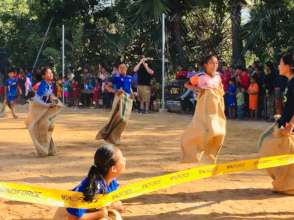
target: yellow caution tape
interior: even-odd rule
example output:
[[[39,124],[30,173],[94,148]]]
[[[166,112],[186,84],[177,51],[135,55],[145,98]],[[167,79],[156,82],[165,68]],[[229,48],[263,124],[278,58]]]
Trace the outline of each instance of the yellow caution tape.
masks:
[[[83,208],[99,208],[111,204],[113,202],[135,197],[148,193],[180,184],[210,177],[232,173],[283,166],[289,165],[294,163],[294,154],[287,155],[284,155],[247,160],[231,162],[221,164],[200,166],[185,170],[160,176],[151,178],[126,185],[111,193],[104,195],[97,195],[92,203],[84,202],[82,193],[63,190],[50,189],[36,186],[18,184],[14,183],[0,182],[0,198],[16,201],[41,204],[60,207]]]

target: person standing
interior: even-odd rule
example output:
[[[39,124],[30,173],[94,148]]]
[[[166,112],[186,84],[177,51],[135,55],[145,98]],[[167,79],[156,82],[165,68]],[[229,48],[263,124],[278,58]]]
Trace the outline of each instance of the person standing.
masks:
[[[236,95],[237,89],[235,84],[233,80],[230,80],[229,83],[228,89],[227,93],[228,93],[227,97],[227,101],[229,113],[229,117],[230,119],[234,119],[236,116]]]
[[[73,104],[75,108],[79,107],[80,98],[80,94],[81,90],[80,91],[80,86],[77,80],[74,78],[72,82],[72,90]]]
[[[4,81],[5,83],[4,76],[4,75],[1,71],[0,73],[0,102],[3,102],[5,98],[4,93],[5,95],[5,90]]]
[[[273,65],[271,62],[267,62],[264,67],[265,77],[265,108],[265,119],[271,121],[273,118],[274,120],[274,88],[277,75],[275,72]]]
[[[138,93],[140,104],[140,108],[139,112],[142,113],[149,113],[150,104],[151,90],[151,80],[154,74],[154,70],[151,68],[147,62],[150,59],[143,57],[140,61],[134,68],[134,72],[138,74]]]
[[[257,114],[259,103],[259,93],[260,89],[254,77],[251,78],[251,83],[248,89],[249,98],[249,102],[250,118],[253,119],[257,119]]]
[[[7,105],[10,109],[14,119],[16,119],[18,118],[15,112],[16,99],[18,95],[18,92],[21,96],[21,90],[18,84],[18,80],[16,77],[16,73],[14,72],[9,72],[8,75],[9,78],[5,81],[5,99],[4,104],[1,110],[0,111],[1,114],[5,112],[5,106]]]
[[[32,86],[33,86],[32,78],[32,74],[31,72],[27,72],[26,74],[25,89],[25,94],[26,100],[27,100],[33,97],[33,90]]]
[[[292,154],[294,151],[294,84],[294,59],[293,54],[286,54],[281,57],[279,67],[279,71],[280,75],[286,77],[288,80],[284,98],[285,107],[280,118],[260,136],[258,146],[260,148],[259,152],[261,156],[266,157],[278,155],[288,154]],[[276,168],[271,168],[267,170],[269,175],[273,179],[272,183],[274,191],[281,193],[294,195],[294,165],[285,166]]]
[[[243,119],[244,115],[244,109],[245,99],[244,92],[245,94],[244,90],[245,91],[243,87],[241,86],[239,86],[237,92],[236,96],[237,110],[237,117],[239,120]]]

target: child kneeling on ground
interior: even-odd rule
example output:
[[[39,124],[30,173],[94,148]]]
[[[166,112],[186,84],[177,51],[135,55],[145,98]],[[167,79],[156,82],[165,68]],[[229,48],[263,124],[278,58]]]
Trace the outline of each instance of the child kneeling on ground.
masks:
[[[84,200],[88,202],[92,202],[96,194],[104,194],[112,192],[118,189],[119,185],[116,179],[124,171],[126,162],[123,156],[121,151],[117,148],[110,144],[104,144],[98,148],[95,154],[94,161],[94,165],[90,169],[88,175],[73,191],[80,192],[84,193]],[[100,209],[85,209],[67,208],[67,212],[68,220],[111,220],[109,219],[117,220],[121,219],[119,212],[123,211],[123,207],[121,202],[116,202],[107,207],[104,207]]]

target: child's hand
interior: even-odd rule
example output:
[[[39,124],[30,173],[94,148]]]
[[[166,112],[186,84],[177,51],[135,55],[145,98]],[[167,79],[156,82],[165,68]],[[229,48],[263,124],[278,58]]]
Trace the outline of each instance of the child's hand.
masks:
[[[123,212],[125,209],[121,201],[117,201],[119,202],[115,202],[110,205],[110,207],[120,212]]]
[[[121,95],[125,92],[121,89],[119,89],[117,92],[118,95]]]
[[[291,123],[286,123],[286,125],[283,129],[282,127],[281,130],[282,135],[286,136],[290,136],[291,135],[294,128],[293,124]]]
[[[108,211],[107,207],[104,207],[100,209],[99,212],[99,216],[102,216],[99,218],[103,219],[108,217]]]

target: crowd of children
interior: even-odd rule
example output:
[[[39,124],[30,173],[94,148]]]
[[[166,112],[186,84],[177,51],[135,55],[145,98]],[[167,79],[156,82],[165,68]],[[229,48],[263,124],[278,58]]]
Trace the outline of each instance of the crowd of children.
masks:
[[[223,65],[219,70],[224,88],[225,96],[226,116],[232,119],[246,119],[244,118],[273,120],[274,114],[280,114],[282,110],[282,99],[287,80],[283,77],[279,75],[277,70],[271,62],[262,65],[256,62],[246,68],[241,67],[233,68]],[[63,78],[55,74],[55,78],[53,84],[53,89],[56,96],[68,106],[80,107],[111,108],[114,96],[112,89],[112,81],[118,74],[118,68],[114,65],[110,74],[105,67],[100,65],[91,71],[85,67],[79,72],[68,74]],[[18,71],[12,71],[9,75],[9,79],[4,79],[2,74],[0,74],[0,101],[4,101],[4,88],[8,86],[7,82],[12,79],[16,80],[18,86],[17,93],[19,97],[18,102],[23,103],[31,97],[38,84],[38,70],[34,71],[33,75],[31,71],[19,69]],[[192,67],[189,67],[188,71],[181,70],[177,72],[177,77],[190,77],[196,74]],[[136,73],[128,73],[132,78],[132,88],[135,95],[137,94],[138,78]],[[153,87],[151,99],[153,102],[156,97],[156,92]],[[139,102],[135,100],[134,108],[140,109]],[[153,105],[151,101],[151,110]]]
[[[241,119],[247,118],[256,119],[273,120],[274,114],[281,114],[282,99],[285,88],[287,84],[287,78],[280,76],[272,63],[268,62],[263,66],[258,63],[255,63],[247,68],[239,68],[233,69],[229,67],[224,67],[222,71],[222,80],[225,91],[225,97],[226,113],[228,117],[232,119],[236,118]]]
[[[253,119],[262,119],[272,121],[275,114],[280,114],[282,111],[283,96],[287,83],[287,79],[284,77],[279,75],[277,70],[271,62],[268,62],[262,66],[260,63],[255,62],[247,68],[238,67],[236,68],[228,67],[225,65],[221,66],[218,71],[220,73],[225,93],[225,112],[227,117],[231,119],[244,119],[248,118]],[[181,69],[176,74],[176,79],[190,78],[196,74],[200,74],[204,71],[201,67],[198,72],[194,71],[190,66],[187,71]]]
[[[114,65],[111,72],[108,72],[104,66],[99,65],[97,68],[91,68],[86,67],[73,73],[68,73],[64,78],[55,73],[52,85],[54,94],[67,106],[72,106],[76,108],[81,107],[111,108],[114,97],[114,93],[112,87],[116,84],[112,81],[119,75],[118,67]],[[15,95],[15,101],[21,104],[25,103],[31,98],[38,87],[40,79],[42,80],[39,69],[34,70],[34,75],[31,71],[19,69],[17,70],[9,71],[9,77],[4,76],[4,74],[0,73],[1,78],[0,79],[0,102],[3,102],[4,98],[5,90],[4,88],[8,86],[6,82],[7,78],[15,79],[18,90]],[[138,86],[138,78],[136,73],[129,72],[127,73],[132,79],[132,90],[135,96],[134,109],[139,110],[140,106],[137,94]],[[156,86],[152,87],[151,100],[151,110],[156,97]],[[129,70],[133,70],[130,67]]]

